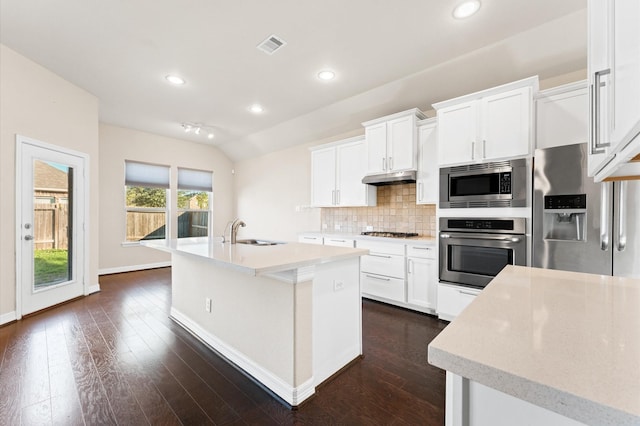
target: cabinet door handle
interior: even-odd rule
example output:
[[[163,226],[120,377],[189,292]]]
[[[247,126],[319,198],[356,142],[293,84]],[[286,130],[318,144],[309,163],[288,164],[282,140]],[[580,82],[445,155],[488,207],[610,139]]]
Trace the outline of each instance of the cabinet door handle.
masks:
[[[418,182],[418,200],[421,201],[423,200],[423,193],[422,189],[423,185],[422,182]]]
[[[336,204],[335,199],[335,190],[332,190],[332,200],[331,204],[334,205]]]
[[[413,260],[409,259],[407,261],[407,271],[410,275],[412,272],[412,261]]]
[[[366,277],[379,280],[386,281],[390,281],[390,278],[387,278],[375,276],[367,274],[366,273]]]
[[[382,168],[385,172],[387,168],[386,163],[386,159],[384,156],[382,159]]]
[[[486,140],[483,140],[482,143],[482,158],[485,159],[486,157]]]
[[[609,143],[600,143],[600,118],[601,120],[600,108],[601,100],[600,95],[601,87],[606,86],[606,84],[601,84],[601,76],[610,74],[610,69],[605,69],[594,73],[594,83],[592,87],[593,94],[592,98],[593,102],[592,113],[592,140],[591,153],[596,154],[603,153],[605,148],[609,146]]]
[[[393,170],[393,161],[392,157],[388,157],[389,169],[389,170]]]
[[[475,141],[472,141],[471,144],[471,159],[474,160],[475,158]]]
[[[336,190],[336,205],[339,205],[340,203],[340,190]]]
[[[626,191],[627,181],[619,181],[618,184],[619,193],[618,200],[618,234],[617,238],[616,247],[618,251],[624,251],[626,247],[627,238],[626,233]]]

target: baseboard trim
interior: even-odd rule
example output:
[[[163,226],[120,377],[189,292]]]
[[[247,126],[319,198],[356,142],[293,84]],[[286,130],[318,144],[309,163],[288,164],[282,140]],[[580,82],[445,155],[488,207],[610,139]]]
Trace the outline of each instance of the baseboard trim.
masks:
[[[208,332],[195,322],[185,315],[176,309],[172,307],[170,317],[189,332],[209,346],[260,384],[265,387],[292,407],[296,407],[315,393],[314,379],[312,377],[304,383],[297,387],[292,386],[273,374],[215,336]]]
[[[118,267],[99,269],[98,271],[98,275],[104,275],[120,273],[138,271],[142,270],[159,268],[171,266],[171,261],[166,261],[164,262],[160,262],[147,264],[133,265]]]
[[[0,326],[17,320],[17,316],[15,311],[12,311],[7,313],[3,314],[0,315]]]

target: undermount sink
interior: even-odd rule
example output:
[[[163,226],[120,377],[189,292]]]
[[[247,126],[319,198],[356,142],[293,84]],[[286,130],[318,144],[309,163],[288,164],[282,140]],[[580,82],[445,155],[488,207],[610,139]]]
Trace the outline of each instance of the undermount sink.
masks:
[[[236,243],[241,244],[253,245],[258,246],[269,246],[273,245],[284,244],[283,242],[279,242],[264,240],[248,239],[244,239],[242,240],[237,240]]]

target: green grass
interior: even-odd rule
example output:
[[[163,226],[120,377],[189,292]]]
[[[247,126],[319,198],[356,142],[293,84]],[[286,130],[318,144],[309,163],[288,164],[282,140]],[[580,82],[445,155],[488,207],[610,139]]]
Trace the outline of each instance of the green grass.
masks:
[[[36,287],[59,282],[69,279],[68,272],[68,250],[64,249],[47,249],[43,250],[34,250],[34,283]]]

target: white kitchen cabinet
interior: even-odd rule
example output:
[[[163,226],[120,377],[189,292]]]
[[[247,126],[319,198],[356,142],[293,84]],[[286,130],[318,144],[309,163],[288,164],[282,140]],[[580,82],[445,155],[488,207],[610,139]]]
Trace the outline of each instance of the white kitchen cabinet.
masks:
[[[444,320],[451,321],[461,313],[475,298],[480,292],[480,290],[467,287],[439,282],[437,286],[437,313],[439,318]]]
[[[355,247],[355,240],[346,238],[336,237],[326,237],[325,236],[323,244],[328,246],[347,247],[351,248]]]
[[[437,297],[437,285],[438,275],[436,253],[434,246],[420,245],[410,245],[407,245],[407,304],[418,306],[425,308],[435,310]]]
[[[588,65],[591,106],[590,152],[588,166],[589,175],[599,181],[608,177],[633,176],[640,176],[640,163],[628,163],[640,154],[640,28],[640,3],[636,0],[588,0]]]
[[[416,204],[437,204],[439,187],[439,172],[437,156],[437,123],[435,118],[423,120],[418,123],[418,164],[416,188]]]
[[[427,118],[419,109],[412,109],[399,113],[362,123],[365,128],[365,137],[367,145],[367,159],[366,174],[380,174],[394,171],[417,170],[417,120]]]
[[[376,204],[376,188],[361,182],[366,170],[366,146],[363,137],[357,137],[334,143],[312,148],[311,153],[311,205],[315,207],[372,206]]]
[[[589,131],[589,96],[587,80],[569,84],[539,92],[536,102],[536,149],[544,149],[553,147],[587,142]]]
[[[532,98],[538,87],[537,76],[526,79],[495,88],[432,105],[437,109],[438,141],[438,162],[440,166],[462,164],[527,156],[531,154],[532,126]]]
[[[302,234],[298,236],[298,242],[305,243],[309,244],[322,245],[324,244],[323,237],[324,236],[313,234]]]

